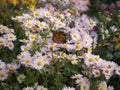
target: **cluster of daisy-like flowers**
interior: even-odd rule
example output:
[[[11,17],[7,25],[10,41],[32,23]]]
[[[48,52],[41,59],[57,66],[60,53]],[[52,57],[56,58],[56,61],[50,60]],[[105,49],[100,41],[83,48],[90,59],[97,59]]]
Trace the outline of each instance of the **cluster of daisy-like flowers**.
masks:
[[[84,75],[78,74],[76,74],[70,78],[75,79],[75,83],[76,83],[79,88],[80,86],[80,90],[91,90],[90,87],[90,82],[88,78],[83,76]],[[107,86],[107,83],[104,81],[98,81],[97,83],[96,81],[96,86],[97,84],[96,89],[98,88],[98,90],[114,90],[114,87],[112,86]],[[74,89],[73,88],[73,90],[74,90]]]
[[[35,85],[37,86],[31,87],[28,86],[23,88],[23,90],[49,90],[43,86],[39,85]],[[71,87],[63,87],[62,90],[75,90],[75,88]]]
[[[61,9],[63,9],[67,7],[67,8],[69,7],[71,8],[77,12],[81,13],[82,12],[89,10],[88,6],[90,5],[90,1],[89,0],[44,0],[44,2],[48,2],[51,3],[55,6],[58,5],[57,7]],[[59,5],[58,5],[59,4]]]
[[[5,26],[1,25],[0,26],[0,47],[3,48],[1,47],[6,47],[10,49],[8,50],[13,50],[14,46],[14,43],[13,43],[16,39],[16,37],[14,33],[14,29],[11,29]]]
[[[0,61],[0,81],[3,81],[7,79],[8,77],[9,72],[12,72],[17,70],[20,66],[20,65],[19,61],[15,60],[13,61],[15,62],[9,63],[8,64],[4,62],[1,60]]]
[[[36,86],[32,87],[30,87],[28,86],[23,88],[23,90],[49,90],[43,86],[39,85]],[[75,90],[75,88],[71,87],[63,87],[62,90]]]
[[[25,33],[28,38],[20,40],[20,42],[24,43],[21,47],[21,54],[18,55],[18,58],[22,64],[28,67],[29,66],[38,70],[42,69],[44,65],[49,64],[49,63],[52,58],[52,56],[59,56],[56,58],[62,58],[67,57],[72,63],[73,64],[77,64],[78,60],[77,62],[78,57],[75,55],[66,55],[66,53],[59,53],[59,49],[65,49],[71,52],[72,51],[79,51],[85,48],[91,48],[92,46],[93,40],[91,36],[90,37],[89,32],[96,24],[96,22],[94,21],[86,15],[84,15],[77,17],[73,15],[66,10],[62,12],[58,11],[53,11],[56,9],[51,5],[50,4],[43,8],[37,9],[30,14],[24,14],[21,16],[17,16],[16,18],[12,18],[15,20],[21,23],[23,28],[25,29]],[[65,35],[70,37],[66,38],[66,43],[57,43],[53,41],[53,35],[52,31],[56,31],[57,32],[61,31],[68,35]],[[70,26],[70,25],[74,20],[74,26]],[[49,10],[48,8],[49,6]],[[31,54],[32,53],[34,54]],[[61,54],[61,57],[60,56]]]
[[[77,80],[75,81],[77,85],[81,87],[81,90],[90,90],[90,82],[88,78],[89,77],[97,78],[96,79],[101,77],[102,78],[106,78],[104,79],[109,80],[111,76],[113,76],[115,74],[120,75],[120,68],[116,63],[109,61],[103,60],[103,59],[98,56],[100,55],[94,55],[90,53],[85,53],[84,62],[85,67],[84,65],[83,68],[84,69],[82,73],[83,73],[83,75],[81,74],[76,74],[70,78],[75,79]],[[101,82],[97,81],[96,83],[98,86],[98,90],[114,90],[112,86],[108,86],[107,88],[107,85],[105,81],[103,82]],[[84,77],[84,75],[87,76],[88,76],[88,77]],[[89,69],[89,71],[85,71],[87,70]]]
[[[28,14],[24,14],[20,16],[18,16],[12,19],[20,23],[21,23],[21,25],[25,31],[26,38],[19,40],[19,41],[23,43],[21,46],[21,52],[17,57],[21,64],[27,67],[33,68],[37,70],[41,70],[42,69],[46,67],[44,66],[52,66],[53,63],[57,62],[57,60],[61,61],[66,61],[70,62],[74,65],[75,64],[80,64],[77,62],[84,62],[83,65],[83,74],[87,76],[87,75],[91,75],[95,78],[99,77],[103,75],[108,80],[113,74],[117,74],[120,75],[120,68],[116,63],[108,61],[102,59],[97,55],[90,54],[92,53],[92,48],[96,47],[97,41],[97,36],[94,31],[91,34],[91,31],[96,24],[97,21],[95,21],[91,18],[84,14],[82,15],[77,14],[73,11],[70,11],[68,8],[63,11],[58,10],[50,4],[46,4],[45,8],[40,8],[33,11],[32,13]],[[90,82],[88,78],[80,74],[71,77],[77,80],[75,81],[78,86],[80,86],[81,90],[89,90],[90,88]],[[54,36],[53,31],[58,32],[63,32],[65,35],[66,42],[64,43],[56,43],[58,42],[53,40]],[[34,90],[36,87],[36,90],[43,89],[41,90],[46,90],[48,89],[42,86],[31,87],[27,86],[22,90]],[[76,2],[82,3],[82,1],[80,0],[74,0],[70,2],[74,3],[79,10],[77,11],[86,11],[87,9],[84,10],[80,5],[76,5],[78,3]],[[107,84],[103,85],[104,83],[105,82],[101,82],[98,86],[99,90],[101,90],[101,88],[108,88],[108,90],[112,90],[112,87],[107,87]],[[18,82],[20,83],[24,80],[26,76],[24,74],[20,74],[17,78]],[[64,87],[63,90],[75,90],[75,88],[71,87]],[[8,77],[7,73],[3,74],[0,74],[0,78],[6,75],[6,78],[2,79],[4,80]],[[87,74],[87,69],[91,71],[91,73]],[[2,31],[3,30],[4,32],[3,26],[1,26],[0,30]],[[17,38],[11,40],[11,36],[9,41],[13,41]],[[8,65],[7,65],[10,69],[12,67]],[[88,53],[84,53],[87,51],[88,49]],[[48,71],[48,68],[44,70]],[[8,37],[7,35],[5,38]],[[84,60],[84,61],[81,60],[85,59]]]
[[[106,80],[110,79],[111,76],[115,74],[116,74],[120,75],[120,67],[114,62],[104,60],[97,55],[94,55],[90,53],[86,53],[85,55],[85,59],[84,62],[86,66],[92,69],[92,73],[95,78],[96,78],[102,75],[103,76],[104,74],[105,79],[108,79]]]
[[[23,88],[23,90],[49,90],[43,86],[39,85],[35,85],[34,87],[30,87],[28,86]]]

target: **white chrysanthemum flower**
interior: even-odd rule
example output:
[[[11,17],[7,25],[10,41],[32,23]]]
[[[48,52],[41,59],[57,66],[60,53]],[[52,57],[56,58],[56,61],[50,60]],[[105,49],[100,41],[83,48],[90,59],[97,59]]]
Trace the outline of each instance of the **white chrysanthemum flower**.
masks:
[[[37,51],[36,51],[34,55],[34,59],[35,57],[36,59],[42,57],[42,53]]]
[[[16,64],[7,64],[8,69],[11,70],[16,70],[17,68]]]
[[[28,46],[24,45],[22,45],[21,48],[22,51],[28,51],[30,48]]]
[[[31,41],[29,42],[28,42],[26,46],[30,49],[34,47],[34,45],[32,41]]]
[[[50,60],[47,56],[46,54],[44,57],[43,55],[43,61],[45,64],[49,64],[49,60]]]
[[[98,90],[107,90],[107,85],[105,81],[103,81],[99,83],[98,86]]]
[[[24,74],[19,74],[17,78],[17,81],[20,83],[22,83],[26,77]]]
[[[51,17],[51,13],[48,11],[43,12],[45,13],[45,17],[50,18]]]
[[[91,19],[88,21],[89,26],[92,28],[95,26],[96,26],[96,22]]]
[[[7,79],[8,77],[8,72],[6,71],[0,71],[0,81],[3,81]]]
[[[42,69],[43,68],[45,63],[44,62],[42,57],[38,58],[33,61],[32,67],[38,70]]]
[[[88,48],[92,46],[92,44],[93,40],[91,36],[87,35],[85,35],[84,37],[83,44],[85,45],[82,45],[86,48]]]
[[[106,60],[106,64],[105,67],[114,71],[118,66],[115,62],[111,61],[113,62],[107,61]]]
[[[84,76],[80,74],[76,74],[71,77],[73,79],[79,79],[83,77]]]
[[[69,44],[65,43],[67,44],[63,44],[62,47],[68,50],[68,51],[73,50],[75,49],[75,45]]]
[[[1,34],[6,33],[8,32],[8,27],[4,26],[2,26],[1,30],[0,28],[0,33],[3,33]]]
[[[35,24],[36,23],[32,20],[28,20],[30,21],[24,22],[24,26],[27,28],[32,28]]]
[[[65,27],[65,23],[59,22],[55,24],[56,29],[57,28],[61,28]]]
[[[4,61],[3,63],[0,59],[0,71],[6,70],[6,65]]]
[[[3,25],[0,25],[0,32],[3,27]]]
[[[33,11],[33,16],[36,18],[40,18],[41,14],[39,9],[35,9],[37,10]]]
[[[4,36],[7,40],[11,41],[15,41],[16,40],[16,36],[14,34],[10,33],[9,34],[5,34]]]
[[[82,78],[78,79],[75,81],[78,86],[80,86],[84,83],[86,82],[86,78]]]
[[[66,58],[67,54],[62,52],[60,54],[61,59],[62,58]]]
[[[107,90],[114,90],[114,87],[112,86],[108,86]]]
[[[102,69],[103,71],[102,72],[105,76],[106,79],[109,79],[113,74],[112,70],[110,69],[104,68]]]
[[[51,17],[51,21],[55,23],[57,23],[61,21],[57,18],[53,17]]]
[[[30,57],[31,56],[30,52],[26,51],[22,52],[20,52],[22,53],[18,55],[17,58],[23,61],[26,57]]]
[[[59,49],[55,46],[58,44],[54,43],[49,43],[45,46],[47,46],[49,50],[56,50]]]
[[[81,85],[81,89],[79,90],[89,90],[90,88],[90,84],[88,83],[84,83]]]
[[[95,63],[99,64],[100,60],[101,60],[99,56],[98,55],[94,55],[94,59]]]
[[[8,32],[9,33],[14,33],[14,29],[10,29],[9,27]]]
[[[32,62],[32,57],[28,56],[30,57],[27,57],[23,60],[21,60],[21,64],[22,64],[26,66],[30,66]]]
[[[26,86],[28,87],[23,88],[23,90],[34,90],[34,88],[32,87]]]
[[[23,39],[18,40],[23,43],[27,43],[29,40]]]
[[[98,77],[102,74],[100,74],[100,70],[93,70],[92,72],[94,76],[94,77]]]
[[[5,43],[5,38],[1,37],[0,38],[0,46],[3,46]]]
[[[116,74],[120,75],[120,67],[117,67],[116,70]]]
[[[70,55],[70,60],[72,64],[77,64],[78,60],[77,62],[77,58],[76,55]]]
[[[100,90],[107,90],[105,87],[101,86],[97,89]]]
[[[75,90],[75,88],[71,87],[65,87],[61,90]]]
[[[91,53],[86,53],[85,56],[85,61],[84,62],[87,66],[94,65],[95,61],[94,63],[94,55],[90,54]]]
[[[63,14],[59,14],[60,19],[64,19],[65,17]]]
[[[74,31],[74,29],[71,34],[72,39],[75,40],[80,40],[81,38],[80,33],[78,31]]]
[[[81,50],[83,47],[83,45],[81,44],[75,44],[75,49],[77,50]]]
[[[13,42],[5,42],[5,46],[9,48],[11,50],[13,50],[14,46]]]
[[[29,33],[29,40],[32,41],[36,40],[37,35],[31,33],[30,35]]]
[[[40,22],[38,26],[39,26],[40,30],[41,29],[47,28],[45,27],[47,26],[45,22]]]
[[[33,27],[31,30],[34,32],[40,31],[41,30],[37,27]]]
[[[49,90],[43,86],[38,86],[37,85],[36,90]]]

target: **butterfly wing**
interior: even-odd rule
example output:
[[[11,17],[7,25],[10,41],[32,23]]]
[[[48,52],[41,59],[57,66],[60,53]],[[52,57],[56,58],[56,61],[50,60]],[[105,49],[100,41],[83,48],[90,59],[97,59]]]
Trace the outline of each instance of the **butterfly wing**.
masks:
[[[64,32],[59,31],[61,32],[52,31],[53,35],[53,39],[52,37],[53,42],[58,43],[66,43],[66,37],[64,33]]]

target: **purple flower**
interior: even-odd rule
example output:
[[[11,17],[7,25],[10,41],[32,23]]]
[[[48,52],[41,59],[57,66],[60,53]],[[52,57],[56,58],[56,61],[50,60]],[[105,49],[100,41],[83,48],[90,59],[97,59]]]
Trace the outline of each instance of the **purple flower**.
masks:
[[[120,1],[116,1],[116,4],[119,8],[120,6]]]
[[[107,9],[108,6],[106,4],[102,3],[100,6],[101,9],[103,10]]]
[[[111,3],[111,5],[109,7],[110,12],[113,13],[115,12],[115,7],[116,7],[114,3]]]

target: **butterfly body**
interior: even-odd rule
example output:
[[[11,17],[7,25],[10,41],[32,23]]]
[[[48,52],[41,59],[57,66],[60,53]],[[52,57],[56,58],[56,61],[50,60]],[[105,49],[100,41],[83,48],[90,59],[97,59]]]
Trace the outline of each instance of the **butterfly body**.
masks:
[[[52,39],[53,41],[53,42],[61,44],[59,43],[63,43],[63,44],[67,42],[66,39],[65,33],[61,31],[57,32],[58,31],[52,31],[53,35]]]

